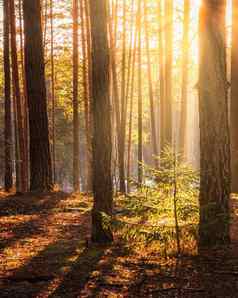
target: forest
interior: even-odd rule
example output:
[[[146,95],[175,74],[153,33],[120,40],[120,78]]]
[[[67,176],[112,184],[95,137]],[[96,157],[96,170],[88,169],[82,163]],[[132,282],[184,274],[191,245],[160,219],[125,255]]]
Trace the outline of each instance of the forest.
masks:
[[[133,297],[238,298],[238,0],[0,0],[0,107],[0,297],[9,298]]]

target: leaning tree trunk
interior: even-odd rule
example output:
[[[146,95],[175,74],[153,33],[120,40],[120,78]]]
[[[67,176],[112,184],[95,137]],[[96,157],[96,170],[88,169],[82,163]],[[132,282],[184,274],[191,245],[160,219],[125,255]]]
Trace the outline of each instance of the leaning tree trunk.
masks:
[[[47,191],[52,189],[52,170],[49,140],[49,134],[47,110],[45,75],[45,69],[43,49],[43,44],[41,20],[41,9],[40,0],[24,0],[23,3],[24,25],[25,45],[25,65],[26,77],[27,93],[29,109],[30,148],[30,172],[31,176],[30,181],[30,189],[33,191]]]
[[[109,93],[109,51],[107,35],[107,0],[90,0],[90,6],[92,46],[92,99],[93,121],[93,181],[94,203],[92,214],[92,241],[100,243],[105,243],[113,241],[113,236],[109,225],[105,224],[104,219],[104,214],[111,216],[112,212],[113,194],[111,167],[112,142],[111,137],[111,113]]]
[[[8,191],[12,188],[13,184],[13,177],[12,156],[13,152],[12,147],[12,130],[11,107],[11,86],[10,63],[10,56],[9,23],[9,0],[4,0],[3,3],[4,27],[3,47],[4,63],[4,91],[5,103],[4,101],[5,107],[5,125],[4,129],[5,147],[5,190]]]
[[[229,241],[229,206],[230,184],[230,149],[228,119],[228,91],[226,61],[226,45],[225,22],[226,0],[217,1],[203,0],[200,13],[200,59],[199,82],[199,95],[200,135],[201,157],[200,164],[201,168],[200,181],[200,212],[199,243],[200,247],[207,246],[212,246],[218,244],[223,244]]]
[[[230,114],[231,120],[230,118],[231,136],[231,160],[232,182],[232,192],[238,193],[238,133],[237,135],[238,129],[238,123],[237,119],[238,111],[238,83],[237,85],[238,79],[238,2],[235,0],[233,0],[232,33],[232,55],[231,60],[232,58],[231,69],[231,99]]]

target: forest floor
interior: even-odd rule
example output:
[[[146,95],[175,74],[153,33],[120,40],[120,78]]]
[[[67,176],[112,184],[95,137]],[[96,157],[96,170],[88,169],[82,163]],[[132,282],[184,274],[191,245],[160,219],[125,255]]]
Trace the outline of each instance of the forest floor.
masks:
[[[0,297],[17,297],[21,298],[38,297],[142,297],[238,297],[238,199],[232,199],[232,223],[231,230],[232,244],[229,248],[206,251],[199,255],[193,254],[177,258],[173,256],[162,257],[159,252],[145,249],[139,250],[136,243],[124,244],[117,236],[113,245],[106,247],[94,246],[88,243],[90,232],[90,213],[91,203],[89,199],[81,195],[71,195],[58,192],[53,194],[16,196],[0,193]]]

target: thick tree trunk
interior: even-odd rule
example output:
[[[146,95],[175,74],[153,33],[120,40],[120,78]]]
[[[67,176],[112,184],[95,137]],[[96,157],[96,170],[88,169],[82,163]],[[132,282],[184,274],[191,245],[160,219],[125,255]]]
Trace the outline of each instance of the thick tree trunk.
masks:
[[[188,86],[189,54],[189,34],[190,12],[190,0],[184,0],[184,10],[183,31],[183,36],[182,57],[182,78],[181,103],[180,130],[179,139],[180,147],[179,145],[180,151],[184,159],[186,159],[186,138],[187,116],[187,106],[188,90]]]
[[[78,0],[73,0],[73,177],[74,191],[76,192],[80,191],[80,187],[79,162],[79,111],[78,90],[78,78],[79,66],[78,39],[78,23],[79,19],[78,10]]]
[[[3,3],[4,27],[3,51],[4,59],[4,92],[5,102],[4,100],[5,108],[4,132],[5,144],[5,184],[5,190],[9,192],[13,185],[13,168],[12,164],[13,152],[12,128],[11,105],[11,85],[10,62],[10,55],[9,24],[9,16],[10,18],[9,9],[9,0],[4,0]]]
[[[231,160],[232,182],[232,192],[238,193],[238,123],[237,119],[238,111],[238,57],[238,2],[235,0],[233,0],[233,5],[232,10],[233,8],[232,25],[232,55],[231,60],[232,58],[231,65],[231,98],[230,113],[231,141]]]
[[[30,189],[33,191],[47,191],[52,189],[52,170],[49,140],[49,133],[47,111],[45,76],[42,32],[41,21],[41,11],[40,0],[23,0],[24,27],[25,39],[25,67],[26,75],[27,93],[29,109],[30,148],[30,172],[31,176],[30,181]]]
[[[201,151],[200,172],[200,212],[199,243],[200,247],[207,246],[212,246],[218,244],[223,244],[229,241],[229,206],[230,184],[230,147],[228,121],[228,91],[226,61],[226,45],[225,22],[226,0],[217,1],[203,0],[200,13],[200,60],[199,85],[200,140]]]
[[[92,83],[93,128],[93,181],[94,203],[92,214],[92,241],[100,243],[105,243],[113,241],[113,236],[109,225],[106,225],[103,219],[103,213],[111,217],[112,211],[113,195],[113,191],[111,171],[111,157],[112,151],[111,128],[111,113],[109,93],[109,54],[107,24],[107,0],[90,0],[90,6],[92,46]]]

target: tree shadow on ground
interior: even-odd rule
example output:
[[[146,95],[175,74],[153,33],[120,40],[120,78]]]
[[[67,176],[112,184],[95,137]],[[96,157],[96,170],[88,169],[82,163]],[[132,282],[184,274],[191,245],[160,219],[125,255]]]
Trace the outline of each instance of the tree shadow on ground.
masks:
[[[6,227],[8,228],[1,227],[0,232],[11,229],[12,237],[4,239],[0,239],[0,252],[17,242],[17,241],[22,240],[31,236],[43,234],[44,230],[43,224],[47,224],[47,220],[51,211],[60,204],[61,200],[65,200],[70,196],[64,193],[54,193],[50,194],[47,194],[36,197],[31,195],[21,196],[20,197],[10,195],[2,200],[0,200],[0,216],[11,216],[34,215],[38,217],[21,223],[19,219],[19,223],[14,223],[12,229],[10,224]]]

